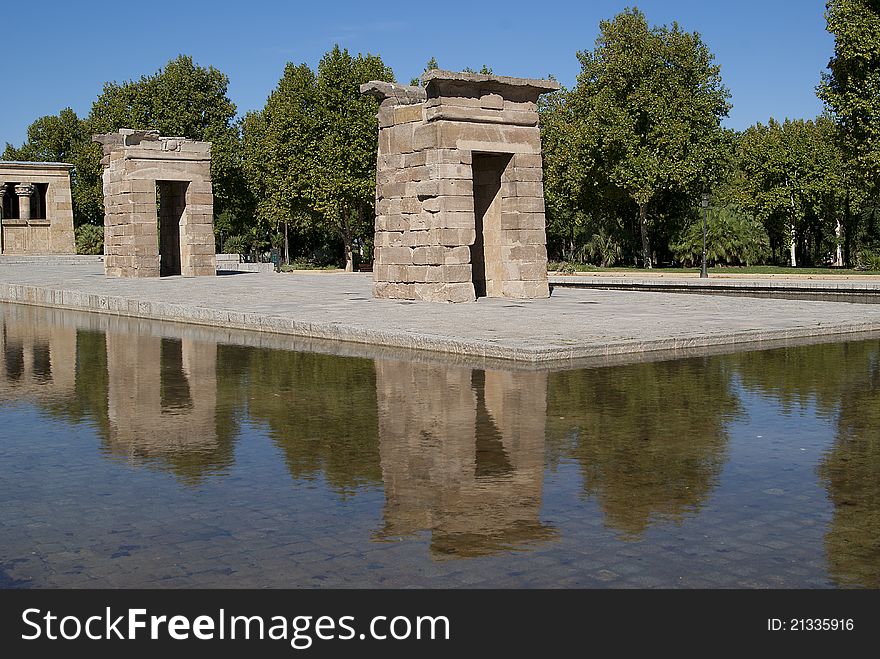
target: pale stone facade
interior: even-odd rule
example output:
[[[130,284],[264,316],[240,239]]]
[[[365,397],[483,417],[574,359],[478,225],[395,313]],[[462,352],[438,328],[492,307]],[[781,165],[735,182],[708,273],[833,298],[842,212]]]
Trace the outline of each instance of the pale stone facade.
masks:
[[[0,161],[0,253],[26,255],[76,254],[74,233],[70,176],[73,165],[65,163],[55,163]]]
[[[457,302],[473,301],[476,297],[548,298],[546,241],[540,132],[536,103],[540,94],[559,89],[557,82],[433,70],[422,75],[424,88],[374,81],[361,86],[361,91],[380,100],[377,171],[374,277],[374,297]]]
[[[104,148],[104,165],[103,184],[105,211],[105,275],[119,277],[154,277],[170,275],[199,276],[215,276],[215,245],[213,227],[213,198],[210,172],[211,144],[180,137],[160,137],[157,131],[137,131],[122,128],[119,132],[93,136]]]

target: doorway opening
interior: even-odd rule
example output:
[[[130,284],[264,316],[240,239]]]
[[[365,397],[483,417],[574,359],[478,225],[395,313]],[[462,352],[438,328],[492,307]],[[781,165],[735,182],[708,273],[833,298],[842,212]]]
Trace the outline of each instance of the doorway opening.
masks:
[[[473,153],[472,162],[475,220],[475,239],[471,249],[472,280],[476,297],[502,297],[503,269],[501,255],[501,181],[503,172],[511,160],[511,154],[483,154]]]
[[[186,206],[186,193],[189,182],[173,181],[157,181],[158,232],[160,264],[160,276],[181,275],[181,262],[180,225]]]

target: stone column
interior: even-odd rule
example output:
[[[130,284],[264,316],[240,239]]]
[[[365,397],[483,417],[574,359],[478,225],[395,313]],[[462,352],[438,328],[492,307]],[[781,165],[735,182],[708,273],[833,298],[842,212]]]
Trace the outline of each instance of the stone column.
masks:
[[[15,186],[15,192],[19,198],[19,219],[24,220],[31,220],[31,199],[35,191],[35,186],[30,183],[23,183]]]

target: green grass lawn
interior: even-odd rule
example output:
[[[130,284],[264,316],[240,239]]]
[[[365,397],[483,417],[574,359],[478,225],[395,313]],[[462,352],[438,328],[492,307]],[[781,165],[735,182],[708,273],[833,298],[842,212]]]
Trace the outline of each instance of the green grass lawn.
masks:
[[[843,268],[823,268],[775,266],[762,265],[758,266],[735,266],[709,267],[709,274],[744,274],[811,275],[834,275],[845,276],[880,275],[880,271],[847,269]],[[604,268],[581,264],[566,264],[579,272],[601,272],[640,273],[699,273],[701,268],[661,267],[650,269],[631,267],[616,267]],[[557,263],[551,263],[551,270],[561,265]]]
[[[289,265],[281,264],[281,272],[290,272],[300,270],[339,270],[338,266],[334,264],[328,265],[320,265],[305,261],[294,261]]]

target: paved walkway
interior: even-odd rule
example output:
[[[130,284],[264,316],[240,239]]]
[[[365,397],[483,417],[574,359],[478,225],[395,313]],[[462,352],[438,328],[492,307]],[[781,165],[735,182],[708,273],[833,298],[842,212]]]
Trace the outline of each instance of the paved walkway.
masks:
[[[880,305],[676,294],[556,288],[552,297],[545,300],[482,299],[476,303],[455,305],[371,299],[371,274],[351,273],[252,273],[200,278],[106,279],[99,265],[59,265],[49,268],[0,263],[0,300],[215,326],[224,328],[265,331],[307,337],[536,363],[566,361],[661,350],[678,350],[745,343],[801,340],[845,334],[880,331]]]

